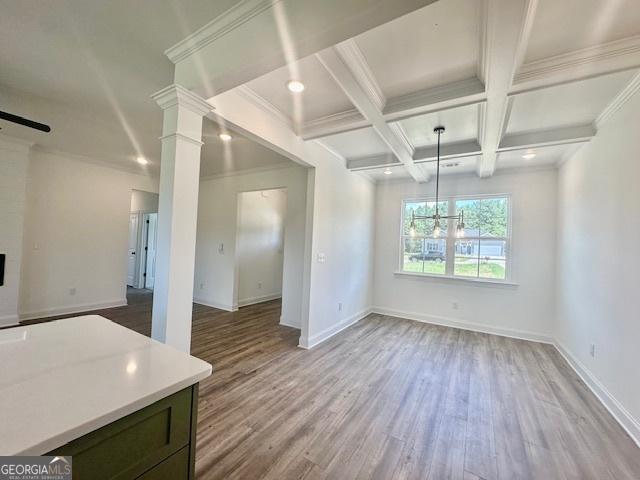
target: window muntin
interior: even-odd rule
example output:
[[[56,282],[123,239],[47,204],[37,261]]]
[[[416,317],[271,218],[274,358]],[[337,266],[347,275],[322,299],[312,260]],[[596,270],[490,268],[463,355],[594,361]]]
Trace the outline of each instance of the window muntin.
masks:
[[[412,211],[417,215],[435,215],[435,202],[421,201],[404,201],[402,235],[402,270],[407,272],[422,273],[437,275],[446,275],[447,245],[447,233],[448,225],[446,220],[441,220],[441,231],[439,237],[433,238],[433,222],[416,221],[416,234],[412,237],[409,232],[412,215]],[[440,201],[438,207],[440,214],[448,211],[449,205],[448,201]]]
[[[509,196],[486,196],[449,198],[439,203],[440,215],[456,215],[464,209],[465,233],[464,238],[456,238],[456,229],[455,220],[442,221],[441,235],[436,240],[432,237],[434,221],[416,221],[416,236],[410,237],[409,230],[412,208],[416,215],[431,215],[435,213],[435,203],[424,200],[406,200],[403,204],[402,248],[401,271],[408,272],[481,279],[508,280],[509,260],[510,228]]]

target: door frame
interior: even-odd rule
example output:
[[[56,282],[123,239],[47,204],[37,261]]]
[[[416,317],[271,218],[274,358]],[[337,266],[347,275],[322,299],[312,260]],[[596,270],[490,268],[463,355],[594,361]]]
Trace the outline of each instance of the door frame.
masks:
[[[141,219],[140,212],[130,212],[129,225],[129,235],[131,235],[131,220],[135,215],[136,219],[136,227],[135,258],[134,266],[133,279],[131,283],[129,283],[129,255],[130,257],[129,249],[130,251],[129,244],[127,244],[127,268],[125,280],[125,285],[130,286],[137,288],[137,284],[139,284],[140,279],[139,266],[140,260],[139,262],[140,242],[140,237]]]
[[[140,252],[143,252],[139,259],[139,263],[138,288],[147,288],[146,282],[147,276],[148,249],[149,243],[149,217],[152,215],[157,215],[157,212],[140,212],[142,222],[141,225],[142,227],[140,231]],[[156,238],[155,242],[157,243],[157,219],[156,222]]]

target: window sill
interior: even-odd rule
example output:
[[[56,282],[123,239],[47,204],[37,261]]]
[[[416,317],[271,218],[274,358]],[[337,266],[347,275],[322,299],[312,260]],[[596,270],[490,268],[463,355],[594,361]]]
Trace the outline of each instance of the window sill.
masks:
[[[516,287],[520,284],[504,280],[491,279],[487,278],[478,278],[455,276],[441,275],[422,273],[399,271],[395,271],[393,275],[404,277],[416,277],[421,278],[443,280],[447,282],[457,282],[477,284],[491,286],[501,286]]]

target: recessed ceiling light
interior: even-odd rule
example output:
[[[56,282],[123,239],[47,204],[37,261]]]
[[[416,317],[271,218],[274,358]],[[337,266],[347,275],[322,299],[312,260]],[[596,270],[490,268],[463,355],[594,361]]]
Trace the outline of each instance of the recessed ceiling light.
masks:
[[[532,152],[528,152],[524,154],[523,153],[522,158],[526,160],[530,160],[536,157],[536,154]]]
[[[232,138],[232,136],[230,134],[226,133],[221,133],[220,132],[219,137],[222,141],[227,142],[231,140]]]
[[[147,159],[141,156],[140,156],[135,160],[141,165],[146,165],[150,162]]]
[[[391,175],[392,173],[391,169],[387,167],[384,171],[383,173],[386,175]]]
[[[292,80],[287,83],[287,87],[291,92],[295,93],[299,93],[305,90],[305,85],[301,82],[297,80]]]

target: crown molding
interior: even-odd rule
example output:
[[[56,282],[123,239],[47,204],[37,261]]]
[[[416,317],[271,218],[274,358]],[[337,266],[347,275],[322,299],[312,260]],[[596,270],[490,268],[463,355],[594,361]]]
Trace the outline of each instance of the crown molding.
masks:
[[[315,119],[304,123],[301,129],[301,137],[305,140],[309,140],[359,129],[366,127],[371,126],[371,123],[365,119],[357,109],[353,108],[345,111],[339,112]]]
[[[294,130],[294,125],[292,119],[272,103],[257,93],[245,84],[235,88],[235,91],[242,97],[250,102],[255,106],[274,117],[275,119],[284,124],[291,129]]]
[[[232,7],[199,29],[171,47],[165,50],[164,54],[175,64],[188,57],[207,45],[215,41],[256,16],[269,9],[280,0],[242,0]]]
[[[277,164],[265,166],[246,169],[238,170],[203,176],[199,180],[200,182],[245,175],[261,173],[269,171],[279,170],[296,167],[303,168],[302,166],[294,164],[293,162],[282,162]]]
[[[626,86],[614,98],[599,115],[594,122],[598,130],[625,104],[640,90],[640,72],[638,72]]]
[[[514,91],[519,91],[530,84],[549,86],[555,84],[575,81],[594,76],[640,67],[640,35],[623,39],[527,63],[522,66],[516,75],[514,83]]]
[[[386,99],[376,80],[374,75],[362,52],[354,39],[350,39],[335,46],[336,49],[343,60],[348,66],[363,90],[367,93],[368,97],[374,102],[379,111],[383,109],[386,103]]]
[[[213,110],[213,106],[200,96],[178,84],[172,84],[151,95],[151,98],[156,101],[159,106],[164,110],[177,105],[186,108],[194,113],[204,116]]]
[[[321,146],[325,149],[330,153],[340,160],[346,163],[347,162],[344,156],[343,156],[338,152],[330,146],[321,140],[319,139],[315,139],[315,142]]]
[[[486,101],[485,85],[476,77],[469,78],[447,84],[429,88],[389,99],[383,111],[386,120],[391,121],[404,119],[414,116],[457,107],[480,103]]]
[[[47,148],[37,144],[32,147],[32,151],[37,154],[58,157],[63,159],[85,163],[98,167],[135,175],[152,178],[159,178],[159,170],[154,169],[152,170],[143,171],[132,163],[130,167],[124,164],[115,163],[110,161],[84,155],[72,153],[54,149]]]

